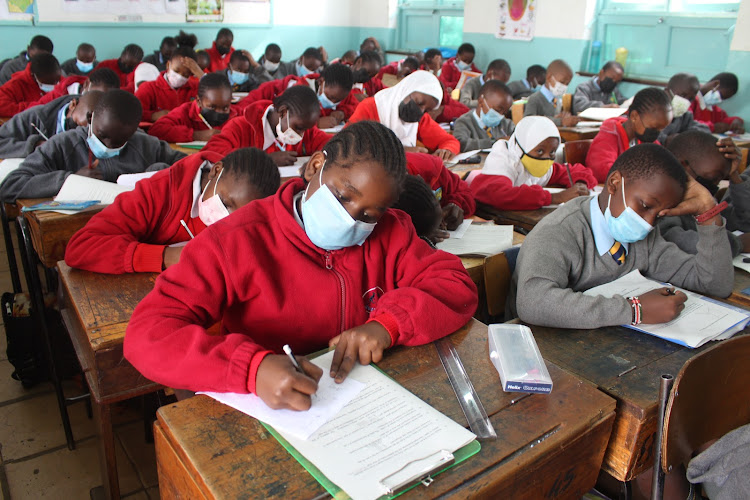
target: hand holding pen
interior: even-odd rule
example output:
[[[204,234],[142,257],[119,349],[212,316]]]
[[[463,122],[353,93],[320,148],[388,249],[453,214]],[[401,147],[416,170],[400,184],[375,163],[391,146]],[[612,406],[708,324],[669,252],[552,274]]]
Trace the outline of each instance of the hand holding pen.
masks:
[[[311,396],[317,391],[318,382],[323,374],[323,370],[304,358],[296,358],[293,354],[290,347],[286,345],[284,350],[287,354],[283,355],[270,354],[265,356],[258,367],[255,382],[255,393],[270,407],[274,409],[288,409],[300,411],[308,410],[312,403]]]

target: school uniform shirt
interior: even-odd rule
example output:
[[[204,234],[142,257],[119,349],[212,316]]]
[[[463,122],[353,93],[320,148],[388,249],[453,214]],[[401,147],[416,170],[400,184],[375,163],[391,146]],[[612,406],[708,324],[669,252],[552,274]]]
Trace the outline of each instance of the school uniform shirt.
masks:
[[[468,80],[460,91],[459,102],[472,109],[476,108],[478,104],[477,100],[479,96],[481,87],[484,85],[485,81],[483,75],[478,76],[480,77],[475,77]]]
[[[148,130],[148,134],[170,143],[185,142],[189,142],[193,141],[193,135],[194,131],[208,130],[208,127],[200,117],[200,109],[197,99],[196,101],[186,102],[175,108],[166,115],[158,119]],[[221,130],[229,121],[238,116],[238,112],[233,105],[230,109],[229,119],[221,125],[215,126],[212,128]]]
[[[159,172],[152,177],[137,182],[134,190],[118,195],[113,203],[97,214],[80,230],[74,235],[66,247],[65,260],[69,266],[99,273],[118,274],[138,272],[161,272],[164,252],[169,245],[188,241],[192,238],[179,221],[184,221],[195,237],[206,228],[198,213],[198,204],[201,193],[201,172],[222,159],[221,155],[210,152],[200,152],[182,159],[169,168]]]
[[[284,145],[278,142],[273,129],[267,119],[267,115],[273,107],[270,101],[261,100],[247,107],[242,115],[231,120],[222,128],[222,132],[212,137],[202,151],[214,151],[225,155],[237,149],[247,147],[254,147],[269,153],[280,151],[294,151],[299,156],[310,156],[315,152],[321,150],[332,136],[324,132],[315,126],[305,131],[300,142],[295,145]]]
[[[47,104],[31,107],[17,114],[0,127],[0,158],[25,158],[34,151],[38,142],[47,140],[41,134],[45,134],[49,138],[60,132],[64,132],[65,118],[70,101],[80,96],[74,95],[65,95]]]
[[[606,105],[613,104],[621,105],[626,99],[620,92],[617,85],[612,92],[606,93],[602,91],[598,84],[599,78],[596,76],[591,79],[578,85],[573,97],[573,109],[576,114],[591,107],[602,107]]]
[[[87,143],[88,127],[79,127],[73,130],[58,134],[51,138],[27,157],[18,168],[9,174],[0,186],[0,200],[10,202],[25,198],[44,198],[56,195],[67,177],[97,160],[91,153]],[[167,143],[137,130],[117,156],[106,159],[99,159],[98,168],[106,181],[115,182],[120,174],[140,173],[146,171],[160,170],[169,166],[186,155],[169,147]]]
[[[151,54],[147,55],[142,59],[142,63],[146,63],[151,64],[157,68],[159,72],[166,71],[166,65],[167,61],[164,60],[160,50],[156,50]]]
[[[671,123],[660,132],[657,139],[659,143],[664,144],[667,139],[670,135],[681,133],[688,130],[698,130],[703,132],[710,133],[711,131],[706,124],[694,120],[693,114],[689,111],[678,117],[674,117]]]
[[[550,327],[591,329],[601,327],[628,324],[632,321],[632,307],[624,297],[617,295],[611,298],[582,295],[584,291],[602,284],[611,282],[637,269],[646,277],[711,296],[726,297],[731,293],[734,280],[730,246],[723,226],[698,226],[697,254],[688,254],[664,239],[658,229],[652,230],[644,240],[626,245],[625,262],[619,265],[608,251],[614,242],[598,202],[598,196],[579,197],[567,202],[545,218],[529,233],[519,253],[508,301],[511,318],[517,316],[526,323]]]
[[[22,71],[29,65],[29,59],[25,51],[16,57],[5,62],[0,70],[0,85],[7,83],[15,73]]]
[[[513,99],[517,100],[525,98],[531,95],[536,92],[536,89],[531,87],[527,79],[520,79],[522,80],[513,81],[508,83],[508,86],[511,91]]]
[[[508,137],[512,134],[515,129],[515,125],[512,120],[505,118],[496,127],[488,128],[481,121],[475,110],[471,110],[460,117],[455,121],[453,135],[459,142],[462,152],[470,151],[478,149],[487,149],[492,147],[497,140]]]
[[[45,94],[41,89],[30,69],[30,64],[26,69],[15,74],[12,79],[0,87],[0,117],[10,117],[34,105]]]
[[[51,91],[46,93],[39,99],[32,104],[35,106],[47,104],[65,95],[78,95],[82,94],[83,84],[87,78],[86,76],[74,75],[62,78],[58,84]]]
[[[598,182],[604,183],[611,167],[617,158],[621,154],[632,146],[641,143],[636,139],[630,140],[625,131],[623,125],[627,118],[623,116],[608,119],[603,122],[598,133],[594,138],[588,151],[585,164],[592,171]]]
[[[439,201],[440,205],[444,207],[452,203],[460,207],[463,211],[466,218],[474,214],[476,207],[474,197],[467,183],[454,173],[447,169],[441,159],[433,155],[422,153],[406,152],[407,169],[410,175],[419,175],[432,189]]]
[[[733,121],[742,118],[735,116],[730,116],[721,108],[715,105],[711,106],[706,104],[700,92],[699,92],[694,99],[691,104],[689,111],[693,113],[694,118],[705,125],[713,132],[715,123],[720,123],[731,124]]]
[[[64,61],[61,65],[61,69],[64,75],[69,76],[75,75],[87,77],[94,70],[95,70],[99,62],[95,60],[93,68],[87,72],[83,72],[78,68],[77,64],[77,58],[75,57]]]
[[[234,47],[230,47],[229,52],[223,55],[218,52],[215,40],[211,47],[204,50],[210,56],[210,63],[206,71],[209,72],[217,72],[225,69],[228,65],[232,55],[235,50]]]
[[[408,215],[398,210],[387,210],[363,245],[328,252],[315,246],[306,235],[294,202],[307,187],[301,178],[286,182],[275,196],[251,202],[205,230],[185,247],[178,263],[160,275],[152,292],[136,307],[125,334],[124,355],[146,378],[177,388],[255,394],[258,367],[268,354],[282,354],[282,346],[288,343],[294,351],[302,355],[327,347],[328,341],[345,330],[375,320],[388,331],[393,346],[425,344],[455,331],[469,320],[477,305],[477,290],[457,257],[432,249],[417,236]],[[221,335],[208,335],[205,326],[221,322]]]
[[[452,122],[461,116],[470,111],[469,107],[460,102],[453,99],[443,86],[443,98],[441,102],[443,109],[440,115],[437,116],[435,120],[439,123],[448,123]]]
[[[372,78],[364,83],[354,83],[353,87],[351,92],[355,94],[366,95],[364,96],[372,97],[382,90],[386,88],[381,79],[376,78]]]
[[[129,73],[123,73],[118,64],[119,59],[107,59],[109,60],[100,61],[98,65],[99,68],[108,68],[114,71],[118,76],[120,80],[120,89],[133,93],[135,93],[135,84],[134,80],[135,74],[135,69]]]
[[[166,72],[162,72],[156,80],[140,84],[138,89],[135,94],[141,103],[143,108],[142,121],[152,122],[152,114],[164,110],[171,110],[197,97],[197,93],[199,82],[198,78],[190,77],[184,85],[178,88],[173,88],[166,79]]]
[[[454,89],[459,82],[462,72],[456,64],[456,57],[452,57],[447,60],[443,64],[439,78],[442,83],[447,87]],[[479,73],[483,73],[472,63],[466,71],[470,71]]]
[[[556,116],[561,112],[562,106],[562,97],[558,98],[554,97],[551,92],[546,86],[542,86],[539,92],[536,92],[529,96],[524,110],[524,117],[529,116],[545,116],[551,120],[557,127],[561,126],[561,118]]]

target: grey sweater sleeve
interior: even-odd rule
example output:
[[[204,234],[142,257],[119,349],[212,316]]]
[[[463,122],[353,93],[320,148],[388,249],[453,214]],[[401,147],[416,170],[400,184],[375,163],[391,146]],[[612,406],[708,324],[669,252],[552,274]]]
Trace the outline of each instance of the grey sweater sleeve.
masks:
[[[464,152],[479,149],[491,148],[495,141],[489,137],[483,132],[483,137],[479,138],[475,136],[473,128],[463,119],[459,118],[454,125],[454,136],[459,142],[461,146],[461,151]],[[469,116],[469,118],[473,120],[473,118]]]
[[[259,64],[259,65],[251,71],[260,84],[270,81],[274,79],[262,65],[263,64]]]
[[[737,184],[730,184],[726,194],[724,200],[730,203],[730,207],[725,210],[721,213],[727,219],[727,228],[732,231],[737,230],[745,232],[750,232],[750,171],[747,171],[740,175],[744,182]]]
[[[0,186],[0,199],[4,202],[13,202],[18,199],[51,197],[57,194],[65,180],[72,172],[64,169],[67,165],[65,151],[61,146],[67,145],[62,141],[50,140],[28,156],[20,166],[8,175]]]
[[[0,158],[25,158],[34,151],[36,144],[45,139],[30,126],[30,120],[24,119],[25,115],[18,114],[0,127]]]
[[[694,221],[690,221],[691,216],[684,216],[680,217],[664,217],[659,221],[658,226],[664,239],[675,244],[684,252],[695,255],[698,251],[697,247],[699,238],[697,230],[697,225]],[[735,257],[741,253],[742,249],[742,244],[739,238],[729,231],[725,231],[729,240],[732,256]]]
[[[471,109],[477,108],[478,103],[479,89],[482,87],[478,85],[479,83],[479,77],[475,77],[468,82],[463,87],[460,92],[459,102],[465,105]]]
[[[591,107],[601,107],[605,105],[602,101],[592,100],[590,95],[588,93],[589,85],[580,84],[576,89],[573,99],[573,108],[577,114],[578,113]]]

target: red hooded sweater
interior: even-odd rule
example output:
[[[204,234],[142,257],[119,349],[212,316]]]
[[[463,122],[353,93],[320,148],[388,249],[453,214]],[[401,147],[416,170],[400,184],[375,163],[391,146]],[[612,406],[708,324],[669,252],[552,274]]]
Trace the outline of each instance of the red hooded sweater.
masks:
[[[407,171],[412,175],[419,175],[430,187],[434,191],[439,190],[441,208],[453,202],[462,209],[466,218],[474,214],[476,206],[473,194],[468,184],[457,175],[446,168],[443,163],[438,157],[422,153],[406,152]]]
[[[214,151],[225,155],[237,149],[247,147],[254,147],[262,150],[264,146],[263,117],[267,109],[273,104],[269,101],[261,100],[247,107],[243,115],[233,119],[226,123],[221,133],[213,136],[202,151]],[[309,156],[313,153],[322,149],[331,137],[314,125],[311,129],[306,130],[301,141],[293,146],[287,146],[286,151],[295,151],[298,156]],[[282,150],[274,143],[265,150],[267,154]]]
[[[34,106],[46,104],[60,97],[68,95],[72,93],[75,94],[79,94],[82,92],[70,92],[68,87],[74,84],[83,84],[87,78],[87,76],[75,75],[71,75],[64,78],[55,86],[53,90],[47,93],[33,104]]]
[[[193,101],[184,103],[175,108],[166,115],[158,119],[148,130],[148,134],[157,137],[162,140],[173,143],[180,142],[189,142],[193,140],[193,135],[194,131],[208,130],[208,126],[199,118],[200,108],[197,101]],[[220,130],[238,115],[237,110],[231,106],[229,119],[221,125],[213,127]]]
[[[124,355],[145,377],[170,387],[210,391],[244,393],[255,392],[257,369],[266,354],[282,354],[282,346],[288,343],[294,351],[302,355],[327,347],[329,340],[344,331],[374,320],[383,325],[392,337],[392,345],[421,345],[445,336],[467,323],[477,306],[477,290],[457,257],[431,248],[418,238],[407,214],[388,209],[363,245],[328,252],[313,245],[293,215],[293,196],[306,188],[302,178],[286,182],[275,196],[253,202],[210,227],[185,247],[179,262],[160,275],[152,292],[135,308],[124,339]],[[205,329],[221,320],[221,335],[208,335]]]
[[[97,69],[102,68],[108,68],[114,71],[120,79],[120,89],[133,93],[135,92],[135,84],[134,80],[135,76],[135,71],[131,71],[130,73],[123,73],[120,69],[118,63],[119,59],[107,59],[109,60],[100,61],[97,66]]]
[[[235,50],[232,46],[229,52],[224,55],[220,54],[216,47],[216,42],[214,41],[211,48],[204,49],[210,58],[210,62],[209,66],[206,70],[206,72],[217,72],[226,69],[229,64],[230,59],[232,54]]]
[[[715,105],[701,109],[698,97],[696,97],[692,102],[689,109],[693,114],[695,120],[704,124],[713,132],[715,123],[723,123],[730,124],[737,119],[742,120],[740,117],[734,116],[730,116],[721,108]]]
[[[175,89],[168,83],[165,77],[166,71],[160,73],[156,80],[142,83],[138,88],[135,94],[142,104],[143,110],[142,120],[152,122],[151,117],[153,113],[164,110],[172,110],[196,97],[199,83],[199,79],[191,77],[182,87]]]
[[[201,165],[207,160],[213,163],[221,160],[223,156],[209,152],[200,152],[183,158],[168,169],[162,170],[150,178],[139,181],[134,190],[117,196],[114,203],[97,214],[80,230],[75,234],[66,247],[65,260],[69,266],[99,273],[118,274],[137,272],[161,272],[164,251],[167,245],[190,240],[190,236],[179,221],[183,219],[195,236],[207,228],[200,218],[191,218],[193,199],[193,182]]]
[[[455,89],[460,79],[462,71],[456,65],[456,57],[452,57],[447,60],[443,64],[439,79],[448,88]],[[481,73],[481,71],[472,63],[470,67],[466,71]]]
[[[599,183],[604,183],[611,167],[619,155],[630,148],[630,142],[622,124],[627,120],[627,117],[623,116],[608,119],[603,122],[598,133],[593,140],[586,156],[586,165],[593,173]],[[660,144],[657,140],[654,144]]]
[[[31,72],[29,63],[25,69],[14,74],[11,79],[0,87],[0,116],[5,117],[10,117],[36,104],[39,99],[44,96],[44,92],[40,88],[34,76]]]
[[[351,92],[354,94],[363,94],[368,97],[372,97],[378,92],[386,88],[381,79],[374,77],[369,80],[363,84],[363,88],[353,88]]]

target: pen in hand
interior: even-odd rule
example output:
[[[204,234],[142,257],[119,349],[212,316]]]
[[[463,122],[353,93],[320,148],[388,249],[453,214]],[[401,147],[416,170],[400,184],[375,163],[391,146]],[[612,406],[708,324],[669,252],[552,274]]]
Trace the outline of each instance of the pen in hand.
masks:
[[[305,374],[305,373],[299,364],[294,355],[289,345],[287,344],[283,346],[284,353],[288,356],[296,370],[301,374]]]

